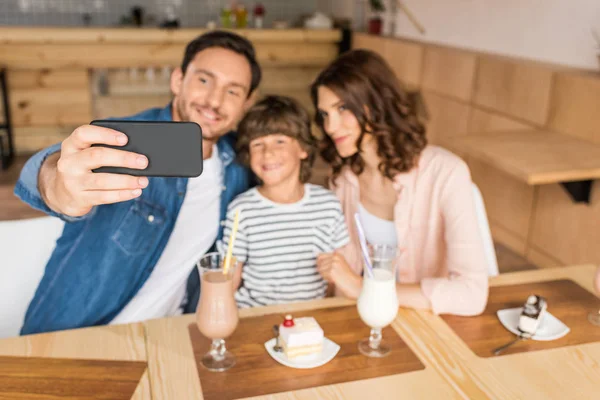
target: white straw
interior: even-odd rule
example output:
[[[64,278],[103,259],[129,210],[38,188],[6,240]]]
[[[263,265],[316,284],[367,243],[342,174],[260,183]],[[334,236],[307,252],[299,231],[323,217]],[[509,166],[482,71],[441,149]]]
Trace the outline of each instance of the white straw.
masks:
[[[368,274],[373,279],[373,269],[370,261],[366,243],[366,239],[364,233],[360,220],[358,212],[354,216],[360,243],[361,249]]]

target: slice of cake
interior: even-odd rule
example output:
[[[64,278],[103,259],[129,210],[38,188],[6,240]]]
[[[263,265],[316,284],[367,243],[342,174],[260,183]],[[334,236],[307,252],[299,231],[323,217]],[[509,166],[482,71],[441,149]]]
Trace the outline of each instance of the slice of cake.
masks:
[[[289,314],[279,328],[280,344],[289,360],[299,356],[321,353],[323,347],[324,333],[322,329],[313,317],[306,317],[293,319]]]

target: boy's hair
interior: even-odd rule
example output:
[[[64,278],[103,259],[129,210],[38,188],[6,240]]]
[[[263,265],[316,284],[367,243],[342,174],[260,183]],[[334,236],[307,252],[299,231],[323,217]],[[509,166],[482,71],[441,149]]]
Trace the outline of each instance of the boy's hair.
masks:
[[[189,42],[185,49],[184,56],[181,66],[182,71],[185,75],[188,66],[197,54],[202,51],[209,48],[218,47],[230,50],[245,57],[250,65],[251,73],[251,84],[249,89],[248,98],[261,82],[261,69],[256,59],[256,55],[255,50],[251,42],[245,38],[232,32],[216,30],[204,34]]]
[[[238,156],[241,163],[248,166],[250,156],[249,151],[250,141],[267,135],[282,134],[297,140],[304,151],[308,154],[307,158],[301,161],[300,181],[304,183],[310,179],[312,166],[314,161],[317,149],[317,142],[311,131],[311,121],[308,112],[294,99],[283,96],[269,95],[252,107],[241,121],[238,127],[239,137],[237,144]]]

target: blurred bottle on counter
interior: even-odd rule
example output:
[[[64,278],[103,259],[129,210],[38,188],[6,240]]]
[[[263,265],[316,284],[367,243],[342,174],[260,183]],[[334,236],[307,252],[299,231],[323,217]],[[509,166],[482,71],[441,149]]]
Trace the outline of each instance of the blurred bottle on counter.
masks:
[[[235,15],[236,27],[239,28],[246,28],[247,24],[247,18],[248,12],[243,3],[240,3],[235,6]]]
[[[261,3],[257,3],[254,8],[253,12],[254,26],[257,29],[262,29],[264,20],[265,10],[264,6]]]
[[[226,6],[221,11],[221,26],[224,28],[231,28],[232,26],[231,21],[232,23],[232,15],[233,15],[230,7]]]
[[[134,25],[140,27],[143,25],[144,21],[144,8],[140,6],[135,6],[131,8],[131,14],[132,20]]]
[[[180,21],[178,17],[175,9],[173,5],[168,5],[165,9],[164,13],[165,15],[163,22],[159,25],[163,28],[179,28],[180,26]]]

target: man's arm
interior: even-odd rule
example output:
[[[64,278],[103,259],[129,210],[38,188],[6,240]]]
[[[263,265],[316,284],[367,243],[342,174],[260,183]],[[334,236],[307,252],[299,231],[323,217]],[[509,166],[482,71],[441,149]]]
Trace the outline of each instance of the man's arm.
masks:
[[[125,175],[92,172],[92,170],[104,166],[116,166],[140,169],[144,169],[148,162],[144,156],[129,152],[103,147],[92,147],[93,144],[122,145],[126,144],[128,138],[120,132],[96,126],[81,126],[59,145],[55,145],[38,153],[27,162],[15,189],[15,194],[31,206],[52,215],[60,217],[68,221],[86,215],[96,205],[113,203],[130,200],[139,196],[148,183],[148,178]]]
[[[14,190],[15,195],[30,206],[49,215],[58,217],[67,221],[72,221],[77,219],[59,213],[49,207],[44,195],[40,191],[39,179],[47,180],[46,176],[42,179],[41,174],[42,165],[52,158],[58,159],[60,155],[60,144],[56,144],[40,151],[27,160],[23,168]]]

